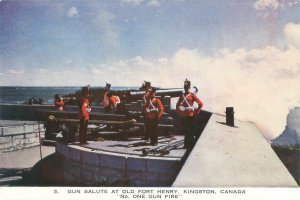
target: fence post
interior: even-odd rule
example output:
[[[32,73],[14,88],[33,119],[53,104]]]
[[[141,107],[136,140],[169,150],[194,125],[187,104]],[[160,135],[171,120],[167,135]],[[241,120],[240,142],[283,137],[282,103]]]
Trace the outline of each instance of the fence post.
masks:
[[[40,151],[40,157],[42,161],[42,155],[41,142],[41,138],[40,127],[40,123],[38,120],[38,126],[39,140],[39,145],[40,149],[39,147]]]

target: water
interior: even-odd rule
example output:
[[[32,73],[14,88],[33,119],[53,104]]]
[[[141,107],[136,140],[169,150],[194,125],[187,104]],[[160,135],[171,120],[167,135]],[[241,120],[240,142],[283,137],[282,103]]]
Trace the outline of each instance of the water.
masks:
[[[62,95],[60,96],[71,94],[81,89],[81,87],[19,87],[15,86],[3,87],[4,86],[0,87],[0,103],[4,103],[21,104],[28,101],[30,98],[34,98],[38,100],[40,98],[44,100],[44,103],[48,103],[49,104],[53,103],[54,95],[57,94]],[[136,89],[136,87],[114,87],[111,89],[115,90]]]
[[[33,98],[37,99],[42,98],[46,104],[47,103],[53,102],[53,98],[55,94],[66,95],[74,92],[80,89],[80,87],[0,87],[0,103],[8,103],[21,104],[27,101],[31,98]]]

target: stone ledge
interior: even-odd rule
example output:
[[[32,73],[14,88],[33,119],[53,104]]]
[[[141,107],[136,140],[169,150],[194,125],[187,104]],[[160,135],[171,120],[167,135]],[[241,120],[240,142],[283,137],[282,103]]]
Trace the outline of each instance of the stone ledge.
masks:
[[[236,127],[227,126],[224,122],[226,117],[213,114],[206,127],[186,161],[173,184],[176,187],[261,187],[283,187],[298,187],[295,181],[271,148],[271,147],[253,123],[236,120]]]

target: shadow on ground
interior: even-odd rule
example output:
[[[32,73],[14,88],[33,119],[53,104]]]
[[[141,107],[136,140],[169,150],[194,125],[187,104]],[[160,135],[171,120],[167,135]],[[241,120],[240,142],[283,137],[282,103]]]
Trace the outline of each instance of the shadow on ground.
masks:
[[[62,172],[62,168],[60,158],[53,153],[38,162],[31,168],[0,168],[0,186],[59,186],[63,185],[62,178],[63,180]]]

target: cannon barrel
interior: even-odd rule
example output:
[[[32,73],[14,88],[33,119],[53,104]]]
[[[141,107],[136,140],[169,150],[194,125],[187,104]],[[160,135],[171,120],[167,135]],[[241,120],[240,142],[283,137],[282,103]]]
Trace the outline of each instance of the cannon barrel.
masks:
[[[116,121],[100,120],[89,120],[88,122],[91,124],[99,124],[116,125],[134,125],[136,122],[136,120],[132,119],[124,121]],[[62,122],[66,122],[78,124],[80,123],[80,120],[78,119],[65,119],[59,118],[55,118],[51,120],[53,121]]]
[[[160,89],[156,90],[156,95],[159,96],[164,96],[177,97],[181,95],[184,91],[182,88],[176,88],[172,89]],[[144,95],[145,91],[132,91],[127,95],[127,99],[130,99],[132,101],[140,99],[142,99],[143,95]]]

